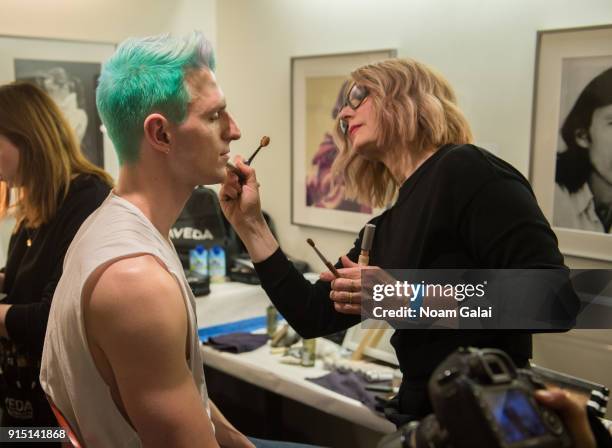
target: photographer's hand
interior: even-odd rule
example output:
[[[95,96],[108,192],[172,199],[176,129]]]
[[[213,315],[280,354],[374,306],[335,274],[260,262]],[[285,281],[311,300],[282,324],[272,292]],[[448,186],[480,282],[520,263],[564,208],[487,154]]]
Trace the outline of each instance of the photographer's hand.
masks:
[[[596,442],[587,417],[586,406],[576,397],[567,391],[556,388],[557,389],[539,390],[535,392],[535,397],[538,402],[558,412],[565,424],[573,440],[575,448],[596,448]]]

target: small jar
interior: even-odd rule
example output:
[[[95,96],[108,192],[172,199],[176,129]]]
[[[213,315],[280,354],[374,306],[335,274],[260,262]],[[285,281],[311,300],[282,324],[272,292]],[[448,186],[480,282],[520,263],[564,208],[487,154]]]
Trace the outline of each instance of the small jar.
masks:
[[[303,339],[302,347],[301,360],[301,365],[305,367],[312,367],[315,365],[316,351],[316,339],[315,338],[311,339]]]
[[[278,313],[274,305],[269,305],[266,309],[266,313],[267,333],[270,338],[272,338],[276,332],[277,329]]]

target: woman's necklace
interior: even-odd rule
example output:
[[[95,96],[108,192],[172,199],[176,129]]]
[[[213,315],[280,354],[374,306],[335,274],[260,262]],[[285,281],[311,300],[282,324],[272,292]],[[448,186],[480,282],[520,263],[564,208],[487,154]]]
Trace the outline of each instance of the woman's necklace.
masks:
[[[28,248],[32,246],[33,241],[35,238],[37,233],[37,229],[29,229],[26,227],[24,227],[27,235],[26,244],[26,245]]]

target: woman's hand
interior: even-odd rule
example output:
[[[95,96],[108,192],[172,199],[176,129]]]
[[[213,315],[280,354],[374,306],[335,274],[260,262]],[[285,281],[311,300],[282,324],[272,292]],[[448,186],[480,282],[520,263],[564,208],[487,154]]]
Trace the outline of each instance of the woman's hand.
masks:
[[[330,271],[326,271],[320,274],[320,280],[331,282],[330,298],[334,303],[334,307],[336,311],[347,314],[361,314],[361,269],[365,266],[361,266],[353,262],[346,256],[342,256],[341,260],[343,268],[337,270],[341,277],[337,279]]]
[[[364,266],[353,262],[346,256],[342,256],[341,260],[343,267],[337,270],[341,277],[337,279],[330,271],[326,271],[320,274],[320,280],[331,282],[330,298],[334,303],[335,310],[341,313],[359,315],[362,311],[362,270],[376,270],[374,277],[368,276],[369,279],[381,277],[388,277],[388,274],[376,266]],[[365,285],[366,289],[369,286]]]
[[[226,178],[220,190],[219,194],[221,209],[228,220],[237,231],[248,223],[263,220],[260,199],[258,190],[259,186],[254,169],[244,163],[239,155],[235,160],[235,165],[239,169],[246,179],[243,185],[241,184],[237,175],[228,169]]]
[[[254,170],[243,162],[239,155],[236,159],[236,166],[245,177],[245,181],[241,184],[237,175],[229,170],[219,193],[221,208],[224,214],[244,244],[251,258],[254,263],[260,262],[266,259],[278,249],[278,243],[268,226],[262,214],[259,192],[259,187]]]

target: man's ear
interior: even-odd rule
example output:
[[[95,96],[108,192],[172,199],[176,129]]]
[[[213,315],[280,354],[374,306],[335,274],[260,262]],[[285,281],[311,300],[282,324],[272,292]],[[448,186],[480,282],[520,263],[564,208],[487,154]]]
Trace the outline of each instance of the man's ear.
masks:
[[[575,141],[577,145],[583,148],[588,149],[590,148],[591,142],[590,136],[588,131],[582,128],[580,128],[575,131],[574,136]]]
[[[171,146],[171,141],[170,124],[166,118],[162,115],[157,113],[153,113],[146,117],[144,123],[144,138],[150,145],[153,149],[167,154],[170,152]]]

